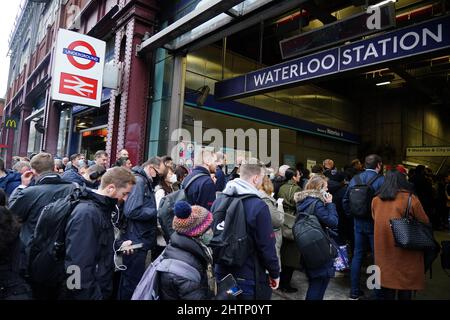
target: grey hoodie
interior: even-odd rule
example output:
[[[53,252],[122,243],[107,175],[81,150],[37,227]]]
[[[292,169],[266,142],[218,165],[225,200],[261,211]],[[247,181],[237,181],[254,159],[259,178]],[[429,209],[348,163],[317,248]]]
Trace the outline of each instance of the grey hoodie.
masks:
[[[261,192],[257,190],[254,186],[244,180],[243,181],[241,178],[237,178],[233,180],[228,182],[223,192],[224,195],[231,196],[240,195],[253,194],[259,197],[260,199],[263,196]]]

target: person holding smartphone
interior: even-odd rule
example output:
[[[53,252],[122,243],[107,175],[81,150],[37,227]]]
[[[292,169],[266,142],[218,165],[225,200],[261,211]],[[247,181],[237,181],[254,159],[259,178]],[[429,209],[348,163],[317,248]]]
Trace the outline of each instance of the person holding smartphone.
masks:
[[[309,212],[310,206],[314,206],[313,214],[317,217],[323,228],[336,229],[338,225],[338,216],[335,205],[332,201],[333,198],[331,194],[327,192],[328,188],[327,178],[322,175],[316,175],[311,178],[305,186],[305,190],[295,194],[294,198],[297,204],[297,212]],[[330,278],[334,277],[335,270],[333,265],[334,259],[331,259],[319,267],[312,269],[305,266],[305,271],[308,278],[309,285],[305,300],[323,300],[324,295],[328,285]]]

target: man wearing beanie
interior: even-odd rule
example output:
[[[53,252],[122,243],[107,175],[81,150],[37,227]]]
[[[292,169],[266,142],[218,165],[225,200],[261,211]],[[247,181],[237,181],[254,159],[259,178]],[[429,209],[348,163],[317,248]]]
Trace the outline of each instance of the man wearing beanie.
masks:
[[[238,299],[247,300],[271,300],[272,290],[278,288],[280,269],[275,247],[275,237],[273,230],[269,208],[261,198],[262,196],[258,189],[261,185],[265,174],[265,170],[262,164],[249,161],[249,163],[243,164],[240,169],[240,178],[235,179],[227,183],[222,196],[215,201],[212,207],[213,212],[219,208],[223,201],[227,201],[231,197],[240,197],[246,195],[255,195],[242,200],[243,207],[247,226],[249,241],[253,242],[254,251],[249,255],[241,267],[229,267],[225,265],[215,264],[216,279],[219,281],[229,274],[232,274],[236,280],[238,285],[243,291],[238,297]],[[267,269],[269,275],[265,274]],[[222,225],[218,224],[217,228]]]
[[[200,300],[211,299],[213,296],[208,284],[208,266],[212,265],[212,256],[211,251],[207,246],[212,236],[212,230],[210,229],[213,219],[211,212],[200,206],[195,205],[191,207],[188,202],[182,201],[175,202],[174,213],[173,228],[175,232],[171,236],[170,242],[163,253],[164,259],[170,259],[181,260],[194,268],[195,270],[186,270],[186,273],[190,272],[191,276],[187,277],[169,272],[162,272],[160,276],[160,290],[159,294],[161,300]],[[197,271],[200,276],[198,281],[192,280],[192,274],[196,274]]]

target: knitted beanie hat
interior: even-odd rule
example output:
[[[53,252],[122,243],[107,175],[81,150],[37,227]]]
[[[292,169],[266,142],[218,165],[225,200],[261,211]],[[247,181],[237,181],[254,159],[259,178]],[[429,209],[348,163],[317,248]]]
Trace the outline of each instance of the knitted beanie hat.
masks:
[[[196,237],[203,234],[210,226],[213,221],[213,217],[211,212],[204,208],[196,205],[192,206],[185,201],[176,201],[174,208],[174,212],[175,216],[173,222],[173,229],[179,233],[191,237]]]

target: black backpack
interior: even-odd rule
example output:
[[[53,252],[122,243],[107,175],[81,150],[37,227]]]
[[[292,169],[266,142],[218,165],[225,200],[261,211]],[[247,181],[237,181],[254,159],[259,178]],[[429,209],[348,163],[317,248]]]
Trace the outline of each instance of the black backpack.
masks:
[[[29,271],[31,279],[34,283],[42,284],[49,287],[58,286],[65,278],[66,273],[64,265],[66,249],[65,244],[65,231],[68,220],[74,208],[79,202],[84,190],[76,183],[74,190],[67,196],[49,204],[43,208],[39,217],[31,243],[29,261]]]
[[[172,227],[172,223],[174,218],[174,206],[177,201],[187,201],[192,205],[188,199],[186,192],[188,187],[197,179],[202,176],[209,176],[203,172],[192,177],[189,182],[185,185],[181,184],[181,189],[167,195],[161,199],[160,205],[157,214],[159,223],[160,223],[164,238],[167,243],[169,243],[170,237],[174,231]]]
[[[302,261],[307,268],[312,269],[321,267],[337,256],[337,250],[330,237],[322,227],[317,217],[314,213],[316,204],[320,200],[316,200],[308,207],[306,211],[297,213],[296,220],[292,229],[294,237],[297,247],[302,257]]]
[[[246,216],[242,200],[252,197],[258,196],[251,194],[233,197],[222,194],[216,201],[213,207],[213,236],[209,245],[212,249],[214,263],[230,267],[240,267],[245,263],[249,256],[253,253],[254,249],[253,241],[248,235]]]
[[[356,184],[349,189],[349,199],[350,211],[353,216],[357,218],[371,218],[371,203],[374,196],[375,192],[372,186],[373,182],[378,179],[382,175],[377,175],[372,178],[365,184],[364,184],[361,179],[359,174],[354,177]]]

